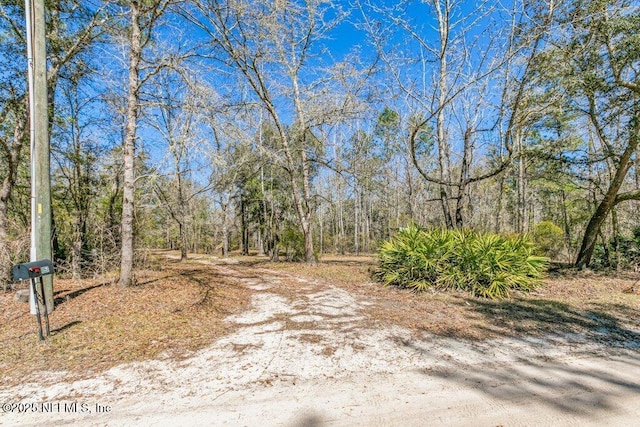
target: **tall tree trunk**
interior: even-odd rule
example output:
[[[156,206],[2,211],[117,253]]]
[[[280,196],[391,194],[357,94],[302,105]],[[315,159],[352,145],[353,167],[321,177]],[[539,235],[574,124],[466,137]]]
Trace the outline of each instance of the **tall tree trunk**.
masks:
[[[337,241],[339,234],[338,229],[338,225],[337,210],[332,206],[331,216],[332,222],[331,220],[331,224],[333,227],[332,232],[333,230],[332,237],[333,249],[333,253],[336,254],[338,253],[338,239]]]
[[[312,231],[311,226],[311,222],[305,218],[302,223],[302,228],[304,240],[305,252],[305,262],[308,263],[313,264],[316,262],[316,258],[314,250]]]
[[[8,225],[7,204],[4,202],[0,201],[0,282],[2,285],[4,291],[6,291],[11,280],[10,271],[11,273],[11,258],[9,248],[9,242],[8,235],[6,231]]]
[[[271,198],[271,218],[270,218],[272,234],[272,240],[271,259],[274,263],[279,261],[279,225],[280,221],[279,215],[275,211],[273,198]]]
[[[245,199],[243,193],[240,196],[240,208],[241,230],[241,254],[247,256],[245,255],[249,255],[249,235],[247,219]]]
[[[15,105],[19,113],[15,114],[16,123],[13,132],[12,143],[6,145],[7,152],[3,153],[6,158],[7,165],[6,174],[2,180],[0,191],[0,281],[6,291],[8,284],[11,280],[10,272],[12,267],[11,262],[11,256],[9,246],[10,241],[8,233],[9,221],[9,204],[16,181],[17,174],[19,163],[23,148],[27,139],[27,118],[23,108],[19,105]]]
[[[407,213],[409,218],[414,218],[414,193],[415,193],[411,170],[410,169],[410,165],[408,161],[406,161],[405,167],[407,179]],[[397,208],[399,212],[400,206],[400,199],[397,202]],[[399,181],[396,177],[396,182],[400,182]]]
[[[370,197],[366,200],[365,207],[366,216],[364,224],[365,228],[364,232],[365,240],[364,245],[364,249],[365,253],[370,253],[371,229],[371,202]]]
[[[338,190],[339,188],[338,195],[338,237],[339,235],[338,244],[339,244],[337,253],[344,255],[345,251],[345,242],[346,238],[344,216],[344,212],[341,187],[339,183]]]
[[[258,225],[260,226],[257,229],[256,244],[257,246],[258,256],[264,256],[264,246],[263,242],[264,238],[263,236],[262,225]]]
[[[498,194],[497,207],[495,208],[494,225],[494,233],[499,233],[501,230],[502,215],[503,205],[504,185],[507,171],[504,171],[501,175],[499,179],[498,186]]]
[[[465,198],[467,193],[467,189],[469,174],[469,169],[471,161],[472,139],[473,134],[471,128],[466,128],[464,136],[464,144],[461,168],[460,169],[460,174],[457,198],[455,212],[455,220],[456,228],[462,228],[464,225],[464,218]]]
[[[259,249],[259,255],[265,255],[265,241],[267,240],[268,232],[268,225],[269,221],[267,207],[266,193],[265,189],[264,170],[261,164],[260,169],[261,198],[262,215],[262,219],[260,227],[261,232],[260,236]],[[262,131],[262,126],[259,130]]]
[[[439,55],[438,59],[439,63],[438,82],[438,105],[439,109],[436,116],[436,134],[438,149],[438,158],[439,180],[446,182],[451,182],[450,148],[446,129],[444,108],[447,103],[448,85],[447,79],[449,71],[448,66],[449,29],[448,2],[444,4],[437,0],[434,4],[438,18],[440,45]],[[446,228],[453,228],[454,225],[449,204],[450,195],[449,194],[450,189],[444,185],[440,185],[439,192]]]
[[[569,219],[567,206],[566,195],[564,190],[565,189],[561,190],[562,202],[562,210],[564,230],[565,241],[566,247],[570,254],[573,252],[571,231]]]
[[[228,200],[223,201],[221,196],[222,216],[222,256],[226,258],[229,254],[229,231],[227,214],[228,208]]]
[[[525,225],[526,200],[525,173],[524,160],[522,146],[522,133],[518,130],[515,136],[518,153],[518,170],[517,201],[516,224],[516,231],[521,234],[524,233]]]
[[[72,276],[75,280],[81,278],[82,262],[82,250],[84,246],[84,234],[83,217],[84,213],[77,212],[73,222],[73,233],[71,256],[71,266]]]
[[[0,189],[0,284],[2,284],[4,291],[6,291],[11,280],[11,255],[9,247],[8,227],[9,223],[8,212],[8,201],[11,195],[13,185],[9,176],[8,176],[3,179],[2,187]]]
[[[359,194],[356,186],[354,204],[354,253],[356,256],[359,255],[359,235],[358,231],[359,217]]]
[[[188,242],[186,228],[182,220],[178,223],[179,224],[179,228],[180,248],[181,254],[180,261],[183,261],[187,259],[187,252],[188,246],[187,248]]]
[[[188,202],[185,197],[181,172],[180,157],[178,153],[179,149],[174,150],[174,168],[176,177],[178,202],[176,209],[176,220],[179,226],[179,232],[181,256],[181,262],[187,259],[188,246],[189,242],[188,236],[187,221],[188,214],[187,207]]]
[[[621,257],[619,245],[620,236],[619,233],[619,225],[616,208],[614,206],[611,210],[612,234],[612,247],[614,254],[614,260],[616,272],[621,270]]]
[[[301,220],[304,237],[305,251],[305,262],[311,264],[315,264],[316,260],[313,243],[311,201],[310,181],[309,160],[308,161],[306,150],[301,150],[303,178],[303,196],[297,203],[299,207],[298,209]],[[306,134],[302,137],[306,140]]]
[[[131,15],[130,20],[129,72],[128,93],[125,135],[123,154],[124,169],[123,174],[123,201],[121,225],[121,262],[119,284],[123,286],[129,286],[133,284],[134,242],[133,228],[135,187],[135,147],[137,127],[137,119],[139,108],[139,75],[142,41],[140,23],[140,10],[137,2],[130,2]]]
[[[634,163],[632,157],[638,147],[639,139],[640,117],[636,116],[634,119],[628,144],[618,163],[616,172],[603,199],[599,204],[589,222],[585,231],[580,250],[576,259],[575,266],[580,269],[588,266],[591,260],[599,231],[607,216],[616,203],[616,198],[623,183],[627,173],[630,168]]]
[[[318,251],[321,258],[324,251],[324,213],[323,209],[320,213],[319,224],[320,228],[319,233],[319,249]]]

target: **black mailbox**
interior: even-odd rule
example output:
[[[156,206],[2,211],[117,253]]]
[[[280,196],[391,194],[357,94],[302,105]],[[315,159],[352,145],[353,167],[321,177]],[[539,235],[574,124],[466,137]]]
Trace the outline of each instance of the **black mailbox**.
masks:
[[[54,269],[53,264],[50,260],[41,260],[38,261],[20,264],[14,266],[12,270],[13,276],[14,281],[28,280],[33,278],[37,278],[54,273]]]
[[[43,280],[43,276],[50,275],[54,273],[53,263],[49,260],[41,260],[32,262],[15,265],[12,269],[13,279],[16,281],[30,280],[31,288],[30,301],[32,313],[36,315],[38,326],[38,337],[40,341],[44,341],[44,336],[49,336],[50,332],[47,304]],[[43,334],[41,315],[41,311],[44,311],[45,324],[46,328]],[[53,308],[53,301],[49,301],[49,305]]]

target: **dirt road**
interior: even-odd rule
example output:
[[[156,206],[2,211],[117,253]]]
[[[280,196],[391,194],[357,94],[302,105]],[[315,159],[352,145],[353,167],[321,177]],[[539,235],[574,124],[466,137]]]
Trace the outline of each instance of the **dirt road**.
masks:
[[[166,358],[116,367],[89,380],[67,381],[62,373],[55,384],[44,387],[34,382],[0,390],[1,425],[126,425],[335,426],[531,426],[640,425],[640,342],[629,342],[627,348],[614,348],[577,336],[552,336],[540,338],[509,337],[481,342],[413,333],[393,325],[370,323],[366,313],[376,302],[329,284],[257,268],[251,276],[238,276],[236,268],[217,263],[211,266],[232,277],[253,292],[251,309],[226,320],[236,325],[235,331],[181,362]],[[287,280],[288,293],[279,292]],[[291,294],[291,280],[298,284]]]

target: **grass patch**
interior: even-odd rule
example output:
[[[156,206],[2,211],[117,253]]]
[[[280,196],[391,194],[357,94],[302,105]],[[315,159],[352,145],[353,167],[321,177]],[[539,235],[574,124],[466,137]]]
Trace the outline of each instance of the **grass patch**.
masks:
[[[275,263],[269,262],[265,262],[259,265],[262,267],[291,274],[304,276],[308,278],[327,281],[349,285],[353,285],[361,283],[371,282],[371,275],[375,265],[375,259],[370,256],[349,256],[327,255],[322,257],[321,261],[315,264],[294,263],[282,262]]]

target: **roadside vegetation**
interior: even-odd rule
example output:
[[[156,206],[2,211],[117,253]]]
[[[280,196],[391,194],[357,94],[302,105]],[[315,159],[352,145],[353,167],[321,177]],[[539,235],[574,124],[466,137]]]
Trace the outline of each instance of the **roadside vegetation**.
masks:
[[[380,264],[377,276],[383,283],[422,291],[432,288],[447,290],[464,290],[476,296],[492,298],[504,298],[509,296],[512,291],[530,291],[538,286],[548,264],[548,258],[534,254],[534,244],[527,235],[507,237],[490,233],[479,233],[467,230],[430,229],[425,231],[414,225],[403,229],[392,239],[382,244],[379,252]]]

